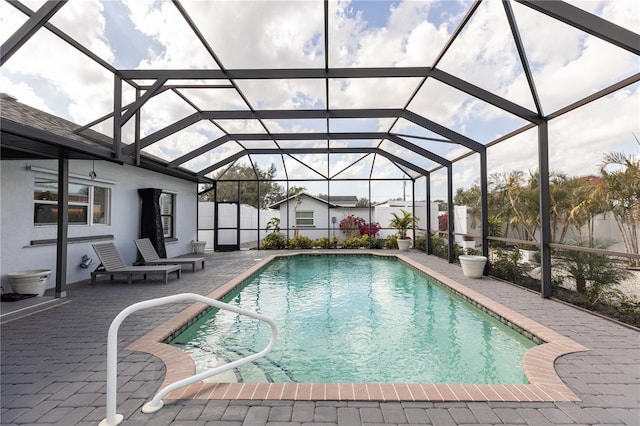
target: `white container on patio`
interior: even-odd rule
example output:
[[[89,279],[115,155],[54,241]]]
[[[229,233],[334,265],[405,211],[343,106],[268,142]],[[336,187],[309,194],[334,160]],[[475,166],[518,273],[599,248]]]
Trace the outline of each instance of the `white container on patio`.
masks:
[[[206,245],[206,241],[191,241],[192,249],[193,253],[200,254],[204,253],[204,250]]]
[[[49,276],[51,275],[52,271],[48,269],[41,269],[37,270],[33,270],[14,272],[8,274],[10,284],[14,293],[23,294],[36,294],[38,297],[43,296]]]
[[[474,278],[478,279],[482,278],[485,267],[487,261],[487,257],[483,256],[473,255],[460,255],[459,258],[462,268],[464,276],[470,278]]]
[[[411,243],[411,240],[409,239],[398,239],[397,241],[398,247],[400,251],[408,251]]]

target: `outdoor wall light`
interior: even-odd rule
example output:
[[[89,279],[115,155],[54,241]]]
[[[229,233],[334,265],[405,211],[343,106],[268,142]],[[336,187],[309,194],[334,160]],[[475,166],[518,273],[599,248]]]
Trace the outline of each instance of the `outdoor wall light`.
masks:
[[[97,173],[95,171],[95,160],[92,160],[92,169],[89,173],[89,176],[91,180],[93,180],[97,177]]]
[[[85,254],[86,255],[83,255],[80,265],[81,268],[86,269],[92,264],[92,259]]]

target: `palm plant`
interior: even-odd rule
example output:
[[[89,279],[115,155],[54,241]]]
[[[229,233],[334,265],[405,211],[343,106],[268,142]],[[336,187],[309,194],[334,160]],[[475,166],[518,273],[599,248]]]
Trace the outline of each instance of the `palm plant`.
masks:
[[[638,225],[640,221],[640,156],[614,152],[605,155],[600,168],[600,172],[606,187],[606,200],[609,208],[618,226],[628,253],[639,254],[638,239]],[[640,259],[630,259],[630,264],[634,266],[640,266]]]
[[[575,283],[577,292],[588,296],[591,301],[597,301],[604,289],[608,286],[619,284],[630,276],[630,272],[617,264],[617,261],[602,254],[566,249],[568,250],[560,250],[557,258],[559,265]],[[604,250],[610,247],[611,243],[606,241],[598,240],[590,241],[583,239],[572,241],[574,246]]]
[[[407,235],[407,231],[410,227],[414,227],[417,223],[419,219],[412,213],[401,209],[402,216],[397,215],[396,213],[392,213],[393,219],[389,222],[389,226],[393,228],[398,230],[398,234],[400,239],[408,239]]]

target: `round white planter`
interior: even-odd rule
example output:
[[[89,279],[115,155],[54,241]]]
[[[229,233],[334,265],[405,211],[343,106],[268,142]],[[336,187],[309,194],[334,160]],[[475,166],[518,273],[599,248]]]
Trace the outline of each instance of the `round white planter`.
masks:
[[[8,276],[13,292],[21,294],[35,294],[41,297],[44,293],[48,279],[52,272],[51,270],[45,269],[40,269],[38,270],[32,270],[9,273]]]
[[[191,242],[193,253],[201,254],[205,252],[204,251],[206,245],[206,241],[193,241]]]
[[[464,276],[470,278],[476,278],[478,279],[482,278],[485,267],[487,261],[487,257],[483,256],[471,255],[460,255],[459,258],[462,268]]]
[[[397,241],[398,247],[400,251],[408,251],[411,243],[411,240],[407,239],[398,239]]]

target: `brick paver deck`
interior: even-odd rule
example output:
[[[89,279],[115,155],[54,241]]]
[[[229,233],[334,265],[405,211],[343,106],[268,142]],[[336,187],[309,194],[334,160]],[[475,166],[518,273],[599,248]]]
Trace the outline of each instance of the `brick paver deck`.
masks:
[[[544,300],[534,293],[490,279],[468,280],[462,277],[460,267],[412,250],[407,256],[589,349],[565,355],[555,360],[557,375],[581,401],[567,402],[436,402],[432,401],[396,402],[316,400],[308,401],[276,400],[205,400],[189,399],[167,400],[164,408],[153,414],[144,414],[139,410],[159,389],[165,375],[165,366],[158,358],[143,352],[128,351],[123,349],[186,308],[190,303],[168,305],[134,314],[125,321],[120,329],[118,413],[125,415],[124,425],[301,425],[498,424],[560,425],[565,424],[640,424],[640,332],[551,300]],[[2,425],[25,424],[95,425],[105,417],[106,336],[110,321],[124,308],[138,301],[184,292],[207,294],[273,253],[264,250],[209,254],[204,271],[185,271],[180,280],[170,280],[167,285],[157,280],[139,281],[129,285],[122,281],[77,284],[68,287],[66,303],[49,305],[47,310],[24,316],[2,316],[1,365],[2,395],[0,421]]]

